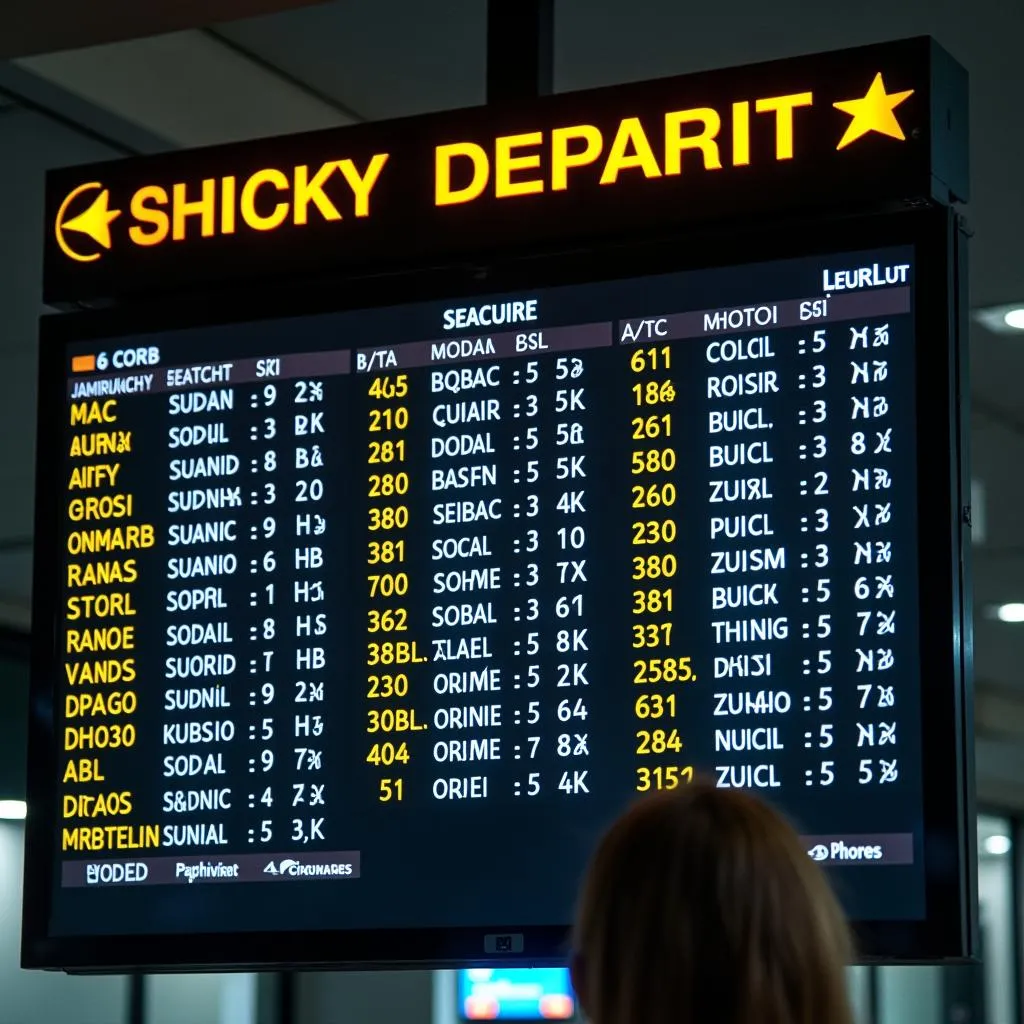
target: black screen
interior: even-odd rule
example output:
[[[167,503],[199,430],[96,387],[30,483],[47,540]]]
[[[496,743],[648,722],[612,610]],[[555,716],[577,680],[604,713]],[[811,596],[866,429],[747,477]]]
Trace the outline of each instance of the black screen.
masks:
[[[59,558],[52,655],[56,797],[49,935],[72,936],[565,926],[582,868],[599,833],[639,792],[685,785],[695,774],[753,789],[789,814],[857,921],[921,921],[926,916],[921,712],[914,246],[900,247],[75,342],[66,346],[57,434]]]

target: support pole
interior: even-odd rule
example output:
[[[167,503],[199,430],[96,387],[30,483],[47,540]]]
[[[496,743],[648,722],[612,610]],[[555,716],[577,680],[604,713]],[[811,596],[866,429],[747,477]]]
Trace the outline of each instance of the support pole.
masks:
[[[553,87],[554,0],[487,0],[487,71],[486,92],[488,105],[526,100],[550,94]]]

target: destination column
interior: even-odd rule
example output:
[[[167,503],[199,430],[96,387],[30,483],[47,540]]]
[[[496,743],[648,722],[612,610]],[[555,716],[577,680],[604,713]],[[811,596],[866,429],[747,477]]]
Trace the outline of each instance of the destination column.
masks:
[[[137,724],[139,709],[151,708],[158,698],[152,690],[139,696],[138,652],[157,639],[139,632],[139,588],[154,584],[158,574],[152,552],[158,538],[145,488],[136,474],[139,437],[131,427],[133,399],[124,396],[148,390],[153,375],[140,373],[117,383],[72,380],[68,417],[72,429],[66,463],[67,558],[62,564],[64,598],[64,672],[54,687],[59,719],[63,718],[59,787],[62,852],[115,853],[158,847],[161,833],[145,792],[135,789],[141,780],[137,750],[146,746]],[[89,881],[111,880],[116,866],[103,870],[102,859],[88,864]]]

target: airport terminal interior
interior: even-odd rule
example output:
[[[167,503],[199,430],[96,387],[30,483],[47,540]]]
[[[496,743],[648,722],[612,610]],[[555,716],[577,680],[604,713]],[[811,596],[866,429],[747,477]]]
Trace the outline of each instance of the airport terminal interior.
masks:
[[[206,3],[42,0],[0,5],[0,535],[0,956],[0,1024],[454,1024],[472,1018],[474,985],[513,998],[540,986],[555,1017],[575,1010],[564,971],[533,977],[499,970],[147,974],[86,977],[20,969],[20,958],[33,553],[34,521],[36,386],[42,287],[45,174],[55,168],[374,122],[485,103],[487,4],[482,0],[210,0]],[[669,0],[555,0],[554,91],[563,92],[721,68],[921,35],[931,35],[969,71],[971,200],[962,210],[969,233],[969,284],[971,560],[973,564],[975,811],[980,956],[977,963],[921,966],[865,965],[849,968],[849,982],[858,1024],[1011,1024],[1024,1020],[1024,531],[1020,511],[1024,504],[1024,71],[1020,56],[1024,7],[995,0],[864,0],[860,3],[732,0],[706,6]],[[488,837],[467,835],[461,841],[466,858],[488,857]]]

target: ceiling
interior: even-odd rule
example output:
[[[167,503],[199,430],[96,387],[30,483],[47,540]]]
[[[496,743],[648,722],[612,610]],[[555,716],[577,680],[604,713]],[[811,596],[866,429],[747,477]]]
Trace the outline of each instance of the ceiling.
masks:
[[[485,0],[343,0],[313,4],[283,0],[158,0],[146,5],[113,0],[77,5],[68,0],[47,0],[0,9],[0,68],[0,95],[15,96],[19,105],[0,109],[0,134],[14,124],[59,123],[68,144],[49,146],[30,169],[95,159],[100,155],[215,143],[483,103],[484,93]],[[999,0],[880,0],[761,3],[749,0],[700,5],[661,0],[556,0],[555,88],[565,90],[738,64],[912,35],[932,34],[968,68],[971,78],[972,241],[971,296],[975,307],[1024,299],[1024,188],[1021,177],[1024,160],[1024,73],[1018,47],[1024,35],[1024,6]],[[987,799],[1024,807],[1024,629],[998,622],[985,613],[993,603],[1024,599],[1024,537],[1019,510],[1024,508],[1024,339],[995,335],[974,324],[971,337],[973,475],[985,500],[974,551],[976,590],[976,672],[983,698],[978,704],[979,756]],[[31,451],[10,452],[0,467],[8,500],[0,510],[0,620],[27,621]],[[34,332],[21,326],[0,339],[0,375],[28,366],[34,358]],[[21,393],[0,404],[0,427],[25,434],[32,397]],[[76,129],[87,141],[69,142]]]

